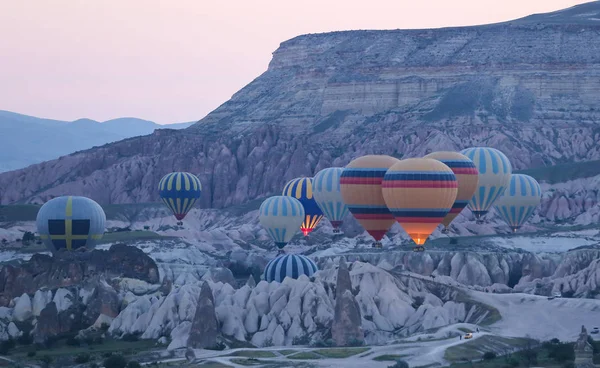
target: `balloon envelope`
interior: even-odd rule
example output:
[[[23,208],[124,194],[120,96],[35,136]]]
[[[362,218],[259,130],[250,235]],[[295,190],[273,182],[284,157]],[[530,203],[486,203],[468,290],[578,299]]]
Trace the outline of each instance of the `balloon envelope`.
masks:
[[[192,208],[201,195],[202,187],[200,180],[193,174],[186,172],[174,172],[164,176],[160,181],[158,186],[159,190],[159,194],[162,200],[165,204],[173,213],[177,220],[181,221]]]
[[[497,201],[495,207],[500,216],[511,228],[515,232],[531,217],[536,207],[540,204],[542,193],[540,185],[535,179],[530,176],[521,174],[513,174],[508,187],[503,194]]]
[[[304,208],[305,215],[305,219],[301,225],[301,230],[306,237],[317,225],[321,220],[323,216],[323,212],[317,203],[313,195],[313,178],[304,177],[302,178],[297,178],[290,181],[286,184],[283,190],[283,195],[295,198],[301,202]]]
[[[394,157],[383,155],[366,155],[358,158],[352,161],[347,165],[342,173],[340,180],[341,193],[344,201],[348,207],[349,211],[369,234],[378,242],[380,241],[395,221],[394,216],[389,210],[383,197],[381,183],[387,171],[391,166],[400,161]]]
[[[486,215],[489,209],[502,194],[509,183],[512,172],[512,167],[507,157],[500,151],[496,149],[488,147],[472,147],[459,152],[473,161],[479,173],[478,180],[478,185],[474,195],[470,200],[468,206],[478,220]]]
[[[97,203],[89,198],[76,196],[61,196],[53,199],[45,203],[38,212],[36,222],[37,226],[37,230],[46,247],[54,253],[59,250],[64,249],[69,251],[84,248],[94,249],[97,241],[101,239],[104,233],[105,229],[106,216],[101,206]]]
[[[264,200],[259,209],[259,220],[261,225],[265,228],[267,232],[274,241],[278,248],[282,249],[293,237],[297,232],[305,217],[304,209],[302,205],[297,199],[287,196],[274,196]]]
[[[322,169],[314,176],[313,183],[313,190],[314,198],[326,217],[329,219],[334,229],[339,228],[348,212],[348,208],[344,202],[341,192],[340,183],[341,176],[344,169],[337,167]]]
[[[441,151],[429,154],[423,157],[426,158],[435,159],[443,163],[452,170],[458,183],[458,190],[456,198],[452,208],[444,218],[441,223],[446,227],[458,216],[467,205],[469,201],[473,196],[478,186],[478,172],[474,162],[464,155],[457,152],[447,151]]]
[[[302,275],[311,276],[318,270],[317,265],[310,259],[302,255],[294,255],[290,254],[288,255],[281,255],[270,261],[267,265],[263,274],[265,281],[270,282],[276,281],[280,283],[283,282],[286,277],[297,279]]]
[[[402,227],[417,245],[422,245],[451,209],[457,195],[458,187],[455,175],[449,167],[437,160],[422,158],[413,158],[402,160],[395,164],[387,171],[382,184],[382,193],[388,207]]]

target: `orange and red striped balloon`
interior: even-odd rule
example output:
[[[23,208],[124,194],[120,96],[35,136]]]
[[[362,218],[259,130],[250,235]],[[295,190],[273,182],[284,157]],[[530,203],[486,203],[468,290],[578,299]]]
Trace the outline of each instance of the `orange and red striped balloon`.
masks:
[[[449,151],[442,151],[429,154],[423,157],[439,160],[452,170],[456,177],[458,184],[458,190],[456,198],[451,210],[444,218],[441,223],[447,228],[450,224],[464,209],[475,193],[478,186],[479,177],[479,173],[473,161],[461,153]]]
[[[382,183],[382,194],[389,209],[403,229],[404,229],[417,245],[421,246],[441,222],[450,210],[456,198],[458,185],[455,175],[449,167],[438,160],[423,158],[413,158],[403,160],[393,165],[387,172]]]
[[[395,221],[393,214],[389,211],[383,197],[381,183],[388,169],[400,161],[392,156],[378,155],[366,155],[358,158],[350,162],[345,168],[340,178],[340,188],[343,200],[352,214],[362,226],[376,241],[376,245],[380,245],[380,241]]]

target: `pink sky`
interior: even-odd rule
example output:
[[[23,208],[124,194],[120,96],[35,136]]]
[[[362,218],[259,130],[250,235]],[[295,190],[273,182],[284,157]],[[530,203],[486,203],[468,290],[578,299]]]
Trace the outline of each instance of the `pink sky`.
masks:
[[[553,11],[586,2],[574,0],[364,0],[235,0],[0,0],[0,109],[36,116],[64,120],[73,120],[84,117],[100,121],[128,116],[151,120],[162,124],[198,120],[227,100],[237,91],[267,69],[272,53],[281,42],[301,34],[342,30],[367,29],[431,28],[500,22],[532,14]]]

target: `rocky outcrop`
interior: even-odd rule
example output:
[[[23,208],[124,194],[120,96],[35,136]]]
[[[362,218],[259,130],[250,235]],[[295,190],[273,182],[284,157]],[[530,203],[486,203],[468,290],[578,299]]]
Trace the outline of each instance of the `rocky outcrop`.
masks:
[[[518,21],[484,26],[419,30],[355,31],[305,35],[283,42],[274,54],[268,70],[195,125],[185,130],[158,130],[150,136],[132,138],[0,175],[0,205],[18,201],[43,202],[54,196],[69,194],[87,196],[101,203],[137,203],[157,201],[156,183],[174,167],[198,174],[204,186],[199,206],[220,208],[277,193],[288,179],[304,175],[310,176],[326,166],[343,166],[358,155],[380,153],[403,157],[420,157],[434,150],[459,150],[468,146],[485,145],[497,148],[506,153],[516,169],[600,158],[597,100],[599,90],[600,60],[594,47],[600,40],[594,15],[599,5],[595,2],[575,9],[577,15],[564,20],[563,13],[539,17],[535,23]],[[556,197],[561,205],[570,198]]]
[[[138,248],[115,243],[108,251],[95,250],[90,252],[62,252],[55,256],[50,256],[42,254],[34,254],[29,261],[25,262],[19,266],[6,265],[0,271],[0,305],[6,306],[12,299],[25,293],[34,295],[42,287],[52,289],[77,285],[81,284],[86,280],[98,275],[109,277],[127,277],[139,279],[152,283],[157,283],[159,279],[158,269],[155,262],[151,258]]]
[[[574,346],[575,358],[575,368],[595,368],[596,366],[593,362],[593,348],[588,341],[589,336],[585,327],[586,326],[582,326],[580,335]]]
[[[41,312],[36,325],[33,331],[33,338],[35,343],[45,344],[49,338],[58,335],[62,332],[62,328],[59,322],[58,315],[58,311],[55,302],[50,302]]]
[[[336,287],[336,300],[334,317],[331,329],[332,339],[337,346],[345,346],[362,344],[364,340],[364,335],[361,326],[361,318],[359,305],[356,301],[352,292],[352,285],[348,268],[344,260],[342,258],[339,263]]]
[[[190,329],[188,341],[188,346],[194,348],[198,348],[202,349],[216,346],[219,330],[218,323],[215,311],[215,303],[211,288],[207,282],[203,282],[196,309],[195,316]]]
[[[117,292],[109,285],[104,281],[102,280],[97,283],[93,293],[89,299],[87,307],[85,311],[83,321],[86,326],[93,325],[100,317],[104,323],[109,324],[120,313],[120,307],[119,298]]]

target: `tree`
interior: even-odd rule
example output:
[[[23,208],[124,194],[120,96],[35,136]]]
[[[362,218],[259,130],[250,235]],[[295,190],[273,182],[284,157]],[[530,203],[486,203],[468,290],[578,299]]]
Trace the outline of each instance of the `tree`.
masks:
[[[23,235],[22,239],[22,243],[27,246],[30,242],[35,241],[35,236],[32,232],[26,231]]]
[[[105,368],[126,368],[127,364],[127,362],[125,358],[121,355],[111,355],[111,356],[105,359],[103,363],[103,364]]]
[[[391,366],[388,366],[388,368],[409,368],[409,364],[406,361],[402,360],[397,360],[395,364]]]
[[[487,352],[483,354],[483,359],[486,360],[492,360],[496,358],[497,356],[495,352]]]
[[[45,355],[41,357],[40,360],[42,363],[44,367],[49,367],[53,360],[52,357],[48,356],[49,355]]]

